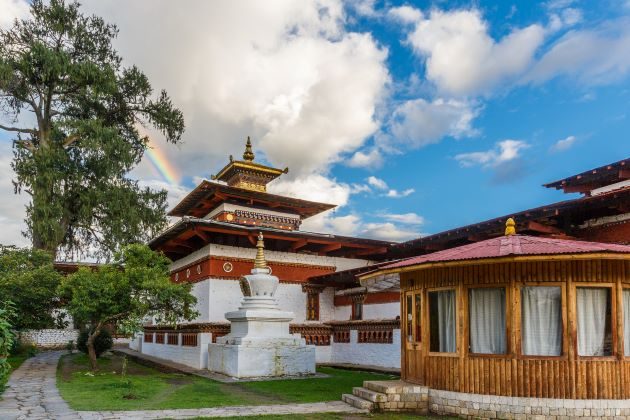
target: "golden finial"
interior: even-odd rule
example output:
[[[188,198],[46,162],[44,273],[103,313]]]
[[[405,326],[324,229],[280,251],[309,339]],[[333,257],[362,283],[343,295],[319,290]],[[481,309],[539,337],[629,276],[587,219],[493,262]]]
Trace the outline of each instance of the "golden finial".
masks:
[[[506,235],[507,236],[516,234],[516,230],[515,228],[516,224],[513,218],[508,218],[506,222],[505,236]]]
[[[254,267],[255,269],[262,268],[262,269],[267,268],[267,265],[264,254],[264,245],[263,236],[262,232],[259,232],[258,239],[256,247],[257,247],[257,253],[255,259]]]
[[[247,138],[246,147],[245,151],[243,155],[243,159],[246,161],[253,161],[255,157],[254,152],[253,154],[252,147],[250,137],[248,136]]]

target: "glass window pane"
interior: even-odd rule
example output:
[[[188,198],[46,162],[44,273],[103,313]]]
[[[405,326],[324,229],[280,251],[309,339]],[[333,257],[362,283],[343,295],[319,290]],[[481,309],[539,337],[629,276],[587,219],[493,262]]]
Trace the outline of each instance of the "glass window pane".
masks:
[[[413,342],[413,304],[412,295],[407,295],[406,300],[406,320],[407,342]]]
[[[611,288],[576,288],[577,307],[578,345],[578,354],[581,356],[604,356],[612,354],[611,304]]]
[[[415,298],[415,321],[414,319],[415,325],[415,340],[416,342],[420,342],[422,341],[421,334],[421,295],[416,293]]]
[[[429,292],[430,332],[430,351],[435,352],[446,352],[451,353],[456,352],[456,303],[454,290],[449,290],[445,291]]]
[[[624,325],[624,352],[625,356],[630,356],[630,289],[624,289],[622,294],[623,298],[623,303],[624,317],[623,321]]]
[[[506,296],[504,288],[479,288],[469,290],[469,312],[470,350],[473,353],[486,354],[506,354]]]
[[[522,287],[521,292],[521,312],[522,354],[527,355],[550,356],[560,356],[562,352],[562,293],[560,287]]]

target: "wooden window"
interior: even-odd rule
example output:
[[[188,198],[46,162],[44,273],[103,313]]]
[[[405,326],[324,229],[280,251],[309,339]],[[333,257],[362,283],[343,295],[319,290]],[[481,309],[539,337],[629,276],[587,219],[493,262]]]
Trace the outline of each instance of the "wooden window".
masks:
[[[358,333],[358,343],[390,344],[393,343],[393,331],[391,330],[384,331],[378,330],[373,331],[367,330],[359,330]]]
[[[144,340],[142,340],[146,343],[153,343],[153,333],[145,333],[144,336]]]
[[[520,293],[521,325],[521,353],[525,356],[561,356],[563,351],[563,340],[564,332],[563,323],[562,286],[523,286]]]
[[[417,292],[414,296],[414,342],[421,342],[421,294]]]
[[[182,346],[192,347],[196,347],[198,344],[198,334],[196,333],[182,333]]]
[[[609,356],[613,355],[613,342],[612,323],[613,325],[612,291],[612,287],[576,287],[577,328],[578,356]]]
[[[319,312],[320,307],[319,300],[319,293],[315,292],[309,292],[307,295],[307,320],[314,321],[319,320],[320,316]]]
[[[155,343],[160,344],[164,344],[164,333],[155,333]]]
[[[506,354],[507,350],[506,302],[506,288],[486,287],[481,288],[471,288],[468,292],[469,340],[470,352],[477,354]]]
[[[413,324],[414,315],[413,298],[413,294],[406,294],[406,319],[405,317],[406,326],[407,342],[413,342],[413,335],[414,331]]]
[[[351,319],[354,320],[362,320],[363,318],[363,301],[358,299],[353,299],[352,304],[352,308]]]
[[[456,294],[455,290],[441,290],[437,291],[432,291],[428,293],[429,301],[429,330],[430,340],[429,348],[430,352],[452,353],[456,353]]]
[[[405,309],[406,313],[405,322],[406,322],[405,327],[407,342],[412,343],[417,343],[421,342],[421,293],[408,293],[406,296]]]
[[[178,345],[178,333],[168,333],[167,336],[167,344],[170,345]]]
[[[342,331],[335,331],[333,334],[333,338],[335,343],[350,343],[350,331],[346,330]]]

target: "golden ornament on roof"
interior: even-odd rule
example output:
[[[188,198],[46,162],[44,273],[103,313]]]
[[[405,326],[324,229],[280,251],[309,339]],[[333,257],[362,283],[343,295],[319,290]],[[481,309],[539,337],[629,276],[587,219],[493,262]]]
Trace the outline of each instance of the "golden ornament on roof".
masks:
[[[516,230],[515,228],[516,224],[513,218],[508,218],[506,222],[505,236],[506,235],[507,236],[516,234]]]

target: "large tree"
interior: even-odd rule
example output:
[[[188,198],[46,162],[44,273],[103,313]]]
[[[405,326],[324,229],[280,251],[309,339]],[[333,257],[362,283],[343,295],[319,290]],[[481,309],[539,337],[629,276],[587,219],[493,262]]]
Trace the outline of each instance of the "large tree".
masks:
[[[113,264],[104,264],[95,269],[81,268],[61,281],[60,292],[66,302],[66,308],[77,322],[85,325],[89,332],[87,344],[92,370],[98,370],[94,341],[108,324],[115,324],[118,329],[125,332],[137,331],[146,317],[153,317],[157,322],[173,324],[180,320],[193,320],[198,314],[194,309],[196,299],[191,293],[192,283],[174,283],[170,281],[168,269],[170,262],[166,257],[149,249],[146,245],[135,244],[124,248],[121,252],[115,254],[115,258]]]
[[[135,66],[123,67],[121,58],[111,44],[118,32],[114,25],[107,24],[100,17],[82,15],[79,3],[66,4],[64,0],[33,0],[30,19],[15,22],[12,28],[0,31],[0,129],[15,133],[13,167],[17,176],[15,183],[16,192],[24,191],[32,196],[27,211],[27,233],[35,247],[55,254],[58,250],[81,254],[109,255],[121,244],[144,240],[166,226],[166,192],[143,188],[135,181],[127,175],[140,161],[148,145],[148,138],[139,131],[140,126],[151,127],[161,132],[169,142],[178,143],[185,128],[182,113],[174,107],[165,90],[154,96],[148,78]]]

